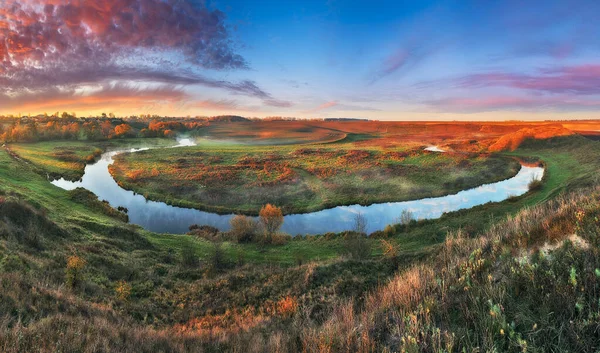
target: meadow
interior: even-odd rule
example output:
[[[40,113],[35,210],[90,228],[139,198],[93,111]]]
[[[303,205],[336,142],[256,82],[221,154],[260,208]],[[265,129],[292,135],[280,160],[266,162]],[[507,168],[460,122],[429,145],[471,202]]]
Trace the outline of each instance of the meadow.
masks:
[[[598,143],[578,135],[523,141],[515,151],[504,151],[472,163],[481,169],[491,160],[510,161],[514,158],[543,162],[547,170],[541,185],[525,195],[448,214],[438,219],[391,225],[388,231],[367,236],[350,232],[297,237],[281,243],[239,242],[225,234],[211,239],[192,232],[188,235],[155,234],[126,223],[125,216],[84,190],[65,191],[48,183],[45,171],[76,178],[89,155],[107,146],[93,142],[56,141],[27,144],[10,144],[0,151],[0,304],[4,315],[0,320],[0,348],[6,352],[40,351],[191,352],[205,351],[270,352],[489,351],[571,351],[594,352],[600,348],[597,332],[600,279],[598,244],[600,207],[597,175],[600,165]],[[353,150],[364,149],[375,155],[388,153],[380,147],[401,146],[388,136],[382,136],[375,148],[370,136],[347,133],[334,146],[320,142],[311,149],[330,149],[343,156]],[[406,148],[418,162],[446,165],[463,156],[422,152],[423,142]],[[237,164],[245,152],[267,153],[261,146],[228,145],[206,146],[199,152],[231,150],[231,164]],[[483,148],[496,141],[470,143],[474,136],[464,134],[462,143],[448,142],[456,152]],[[54,164],[63,150],[72,150],[79,160],[74,164]],[[287,153],[309,147],[293,145],[280,148]],[[198,152],[197,147],[180,149],[186,154]],[[168,156],[176,151],[155,150]],[[133,141],[116,140],[125,145]]]
[[[424,151],[423,147],[403,148],[386,148],[379,146],[379,139],[373,137],[358,144],[354,142],[341,142],[325,144],[266,146],[201,139],[195,147],[153,150],[117,156],[109,171],[122,187],[132,190],[152,200],[165,201],[174,205],[224,213],[239,213],[257,215],[261,207],[268,203],[280,205],[285,214],[310,212],[341,205],[361,204],[366,205],[379,202],[401,201],[445,195],[476,186],[513,177],[519,169],[518,161],[511,158],[470,153],[443,153]]]

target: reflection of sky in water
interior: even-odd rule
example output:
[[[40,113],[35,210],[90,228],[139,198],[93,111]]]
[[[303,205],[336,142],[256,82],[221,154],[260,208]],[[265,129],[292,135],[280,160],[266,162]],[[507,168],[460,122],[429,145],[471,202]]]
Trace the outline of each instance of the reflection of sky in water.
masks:
[[[442,149],[437,146],[432,146],[424,148],[424,150],[434,152],[446,152],[446,151]]]
[[[523,166],[515,177],[497,183],[484,185],[452,195],[411,201],[382,203],[368,206],[341,206],[312,213],[287,215],[282,230],[291,234],[312,234],[330,232],[340,232],[352,228],[356,213],[362,213],[367,219],[367,229],[369,233],[377,230],[381,230],[388,224],[397,223],[402,210],[410,210],[416,219],[439,218],[443,213],[472,207],[489,202],[499,202],[511,196],[517,196],[525,193],[532,178],[541,179],[543,175],[543,168]],[[143,196],[119,187],[108,171],[108,166],[113,162],[112,157],[122,151],[106,152],[96,164],[86,166],[83,178],[77,182],[72,182],[62,179],[51,182],[56,186],[69,190],[79,187],[85,188],[97,195],[100,200],[106,200],[114,207],[123,206],[128,208],[130,221],[154,232],[185,233],[191,224],[205,224],[214,226],[222,230],[227,230],[232,215],[221,215],[190,209],[171,206],[161,202],[147,201]],[[194,142],[188,139],[183,139],[178,146],[191,146]],[[125,150],[132,152],[148,148]]]

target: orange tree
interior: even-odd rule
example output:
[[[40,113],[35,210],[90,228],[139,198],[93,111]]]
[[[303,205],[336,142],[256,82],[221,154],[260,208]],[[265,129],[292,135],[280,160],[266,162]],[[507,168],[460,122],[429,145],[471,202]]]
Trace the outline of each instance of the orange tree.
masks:
[[[265,232],[265,243],[271,243],[272,235],[277,232],[282,225],[284,220],[282,212],[280,208],[270,204],[266,204],[260,211],[259,215],[260,221],[264,228]]]

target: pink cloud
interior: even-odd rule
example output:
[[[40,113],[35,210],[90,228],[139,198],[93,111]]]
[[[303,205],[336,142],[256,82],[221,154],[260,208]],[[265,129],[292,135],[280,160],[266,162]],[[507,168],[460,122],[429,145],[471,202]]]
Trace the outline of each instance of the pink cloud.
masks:
[[[493,111],[512,110],[530,111],[531,110],[545,111],[549,110],[562,111],[578,111],[595,110],[600,109],[600,101],[582,99],[578,97],[567,96],[549,97],[538,96],[528,97],[504,96],[490,96],[492,97],[472,98],[459,97],[443,99],[425,102],[427,105],[443,111],[469,113]]]
[[[246,61],[234,52],[223,13],[215,9],[209,9],[204,2],[172,0],[105,0],[83,1],[51,0],[0,0],[0,86],[12,96],[28,97],[33,92],[41,97],[58,87],[65,92],[84,86],[100,87],[114,81],[141,83],[151,82],[169,85],[201,85],[205,87],[225,90],[232,94],[249,96],[262,100],[265,106],[290,107],[292,103],[277,99],[249,79],[236,82],[212,79],[198,73],[200,69],[247,69]],[[161,52],[178,52],[184,57],[174,64],[164,63]]]
[[[326,102],[313,109],[312,111],[319,111],[328,109],[334,107],[338,105],[338,102],[334,101],[328,101],[330,102]]]
[[[217,10],[210,10],[202,5],[194,5],[190,2],[171,0],[102,0],[90,1],[30,0],[26,1],[4,0],[0,7],[0,39],[5,45],[0,61],[6,61],[6,56],[10,53],[12,66],[28,66],[28,60],[41,61],[46,64],[51,63],[60,63],[66,60],[103,59],[111,58],[133,48],[160,49],[169,49],[181,51],[190,62],[204,67],[220,69],[247,67],[243,58],[232,51],[224,21],[224,14]]]
[[[462,87],[473,87],[502,86],[528,90],[552,93],[600,94],[600,65],[594,64],[589,65],[569,66],[550,69],[539,70],[538,75],[531,75],[500,72],[495,72],[469,75],[461,78],[455,81]]]

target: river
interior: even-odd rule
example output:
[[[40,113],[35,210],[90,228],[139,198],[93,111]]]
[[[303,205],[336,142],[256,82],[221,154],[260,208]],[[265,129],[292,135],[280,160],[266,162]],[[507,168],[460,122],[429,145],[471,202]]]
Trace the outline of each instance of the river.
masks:
[[[461,191],[452,195],[408,201],[379,203],[366,206],[357,205],[341,206],[310,213],[286,215],[284,220],[283,231],[293,235],[300,234],[320,234],[328,232],[339,232],[352,229],[357,214],[362,214],[366,220],[368,233],[378,230],[383,230],[386,225],[396,223],[403,210],[409,210],[416,219],[427,219],[438,218],[444,213],[469,208],[491,202],[500,202],[512,196],[518,196],[527,192],[529,182],[533,179],[542,179],[544,168],[522,165],[520,170],[514,177],[501,181]],[[191,224],[210,225],[225,231],[229,229],[229,222],[233,215],[223,215],[186,208],[172,206],[162,202],[147,200],[141,195],[120,187],[109,173],[108,168],[113,162],[113,157],[122,153],[134,153],[138,151],[151,149],[151,147],[122,149],[105,152],[96,163],[87,165],[81,180],[74,182],[63,179],[53,180],[52,184],[67,190],[83,187],[94,193],[101,200],[106,200],[114,207],[122,206],[128,209],[129,221],[153,232],[182,234],[187,232]],[[193,141],[189,139],[180,139],[175,147],[194,146]]]

